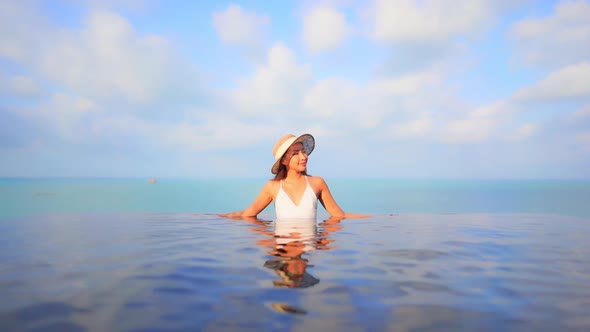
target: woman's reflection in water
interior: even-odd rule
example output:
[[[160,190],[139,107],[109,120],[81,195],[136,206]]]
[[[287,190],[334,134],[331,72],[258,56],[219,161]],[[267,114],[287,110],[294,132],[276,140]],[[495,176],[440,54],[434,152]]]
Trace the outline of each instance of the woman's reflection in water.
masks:
[[[340,229],[340,219],[332,218],[317,224],[315,219],[278,219],[272,223],[267,221],[253,218],[247,220],[256,226],[251,230],[267,235],[265,239],[260,240],[256,243],[270,249],[266,252],[274,257],[264,262],[265,267],[273,270],[281,278],[272,282],[275,287],[296,288],[304,288],[316,285],[320,280],[309,273],[308,268],[312,266],[304,255],[316,250],[330,250],[333,246],[333,240],[329,239],[329,234]],[[273,232],[268,229],[274,227]]]
[[[307,288],[317,284],[321,281],[306,270],[312,266],[304,255],[316,250],[328,250],[333,248],[333,240],[329,239],[330,233],[340,230],[340,219],[332,218],[317,224],[315,219],[279,219],[273,222],[252,218],[244,218],[249,222],[256,226],[251,229],[266,236],[256,243],[268,249],[267,253],[275,257],[264,262],[264,267],[274,270],[280,278],[272,281],[275,288]],[[305,310],[286,303],[270,303],[271,308],[281,313],[296,314],[306,314]]]

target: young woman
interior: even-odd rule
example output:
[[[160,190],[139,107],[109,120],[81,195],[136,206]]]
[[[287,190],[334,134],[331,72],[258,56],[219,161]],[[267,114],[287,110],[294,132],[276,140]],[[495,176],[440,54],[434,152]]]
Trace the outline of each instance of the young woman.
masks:
[[[275,202],[276,214],[277,219],[288,219],[315,218],[317,213],[317,203],[318,199],[332,218],[360,218],[369,217],[369,215],[346,213],[340,208],[334,199],[324,179],[318,176],[307,176],[307,165],[308,157],[314,149],[315,141],[312,135],[304,134],[298,137],[288,134],[278,140],[272,151],[276,161],[270,170],[275,176],[273,180],[269,180],[264,186],[252,204],[244,210],[220,215],[231,218],[255,217],[273,201]]]

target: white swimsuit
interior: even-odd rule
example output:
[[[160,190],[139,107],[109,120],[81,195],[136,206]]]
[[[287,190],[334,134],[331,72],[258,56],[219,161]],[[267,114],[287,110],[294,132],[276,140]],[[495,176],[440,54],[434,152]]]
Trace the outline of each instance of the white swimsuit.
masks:
[[[306,188],[298,205],[295,204],[283,189],[281,179],[280,187],[275,200],[276,219],[297,219],[304,218],[308,219],[312,218],[315,219],[317,211],[317,197],[310,185],[306,176],[305,178],[307,183]]]

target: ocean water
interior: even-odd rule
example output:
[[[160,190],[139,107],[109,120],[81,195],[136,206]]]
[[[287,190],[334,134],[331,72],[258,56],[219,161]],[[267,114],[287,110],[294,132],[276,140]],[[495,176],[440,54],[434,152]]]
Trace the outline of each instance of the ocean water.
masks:
[[[57,179],[9,180],[0,181],[0,331],[282,331],[286,330],[339,331],[590,331],[590,183],[579,181],[490,181],[338,180],[328,181],[337,202],[347,211],[373,213],[370,219],[329,220],[323,211],[316,220],[274,220],[272,206],[257,219],[235,220],[218,217],[215,213],[241,209],[252,200],[265,180],[161,180],[151,185],[143,179]]]
[[[384,179],[326,179],[333,195],[341,207],[346,211],[379,214],[412,213],[538,213],[590,217],[590,181],[562,180],[418,180]],[[148,183],[146,179],[0,179],[0,218],[34,215],[57,212],[176,212],[219,213],[243,209],[250,204],[265,183],[265,179],[220,179],[207,180],[185,179],[161,179],[155,184]],[[272,218],[274,213],[272,205],[264,211],[265,218]]]

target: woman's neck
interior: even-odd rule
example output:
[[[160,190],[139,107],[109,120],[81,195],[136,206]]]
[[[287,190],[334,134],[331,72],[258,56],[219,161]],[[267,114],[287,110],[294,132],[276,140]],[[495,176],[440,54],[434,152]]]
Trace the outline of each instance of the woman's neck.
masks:
[[[300,179],[305,175],[301,172],[291,170],[289,170],[284,180],[298,180]]]

